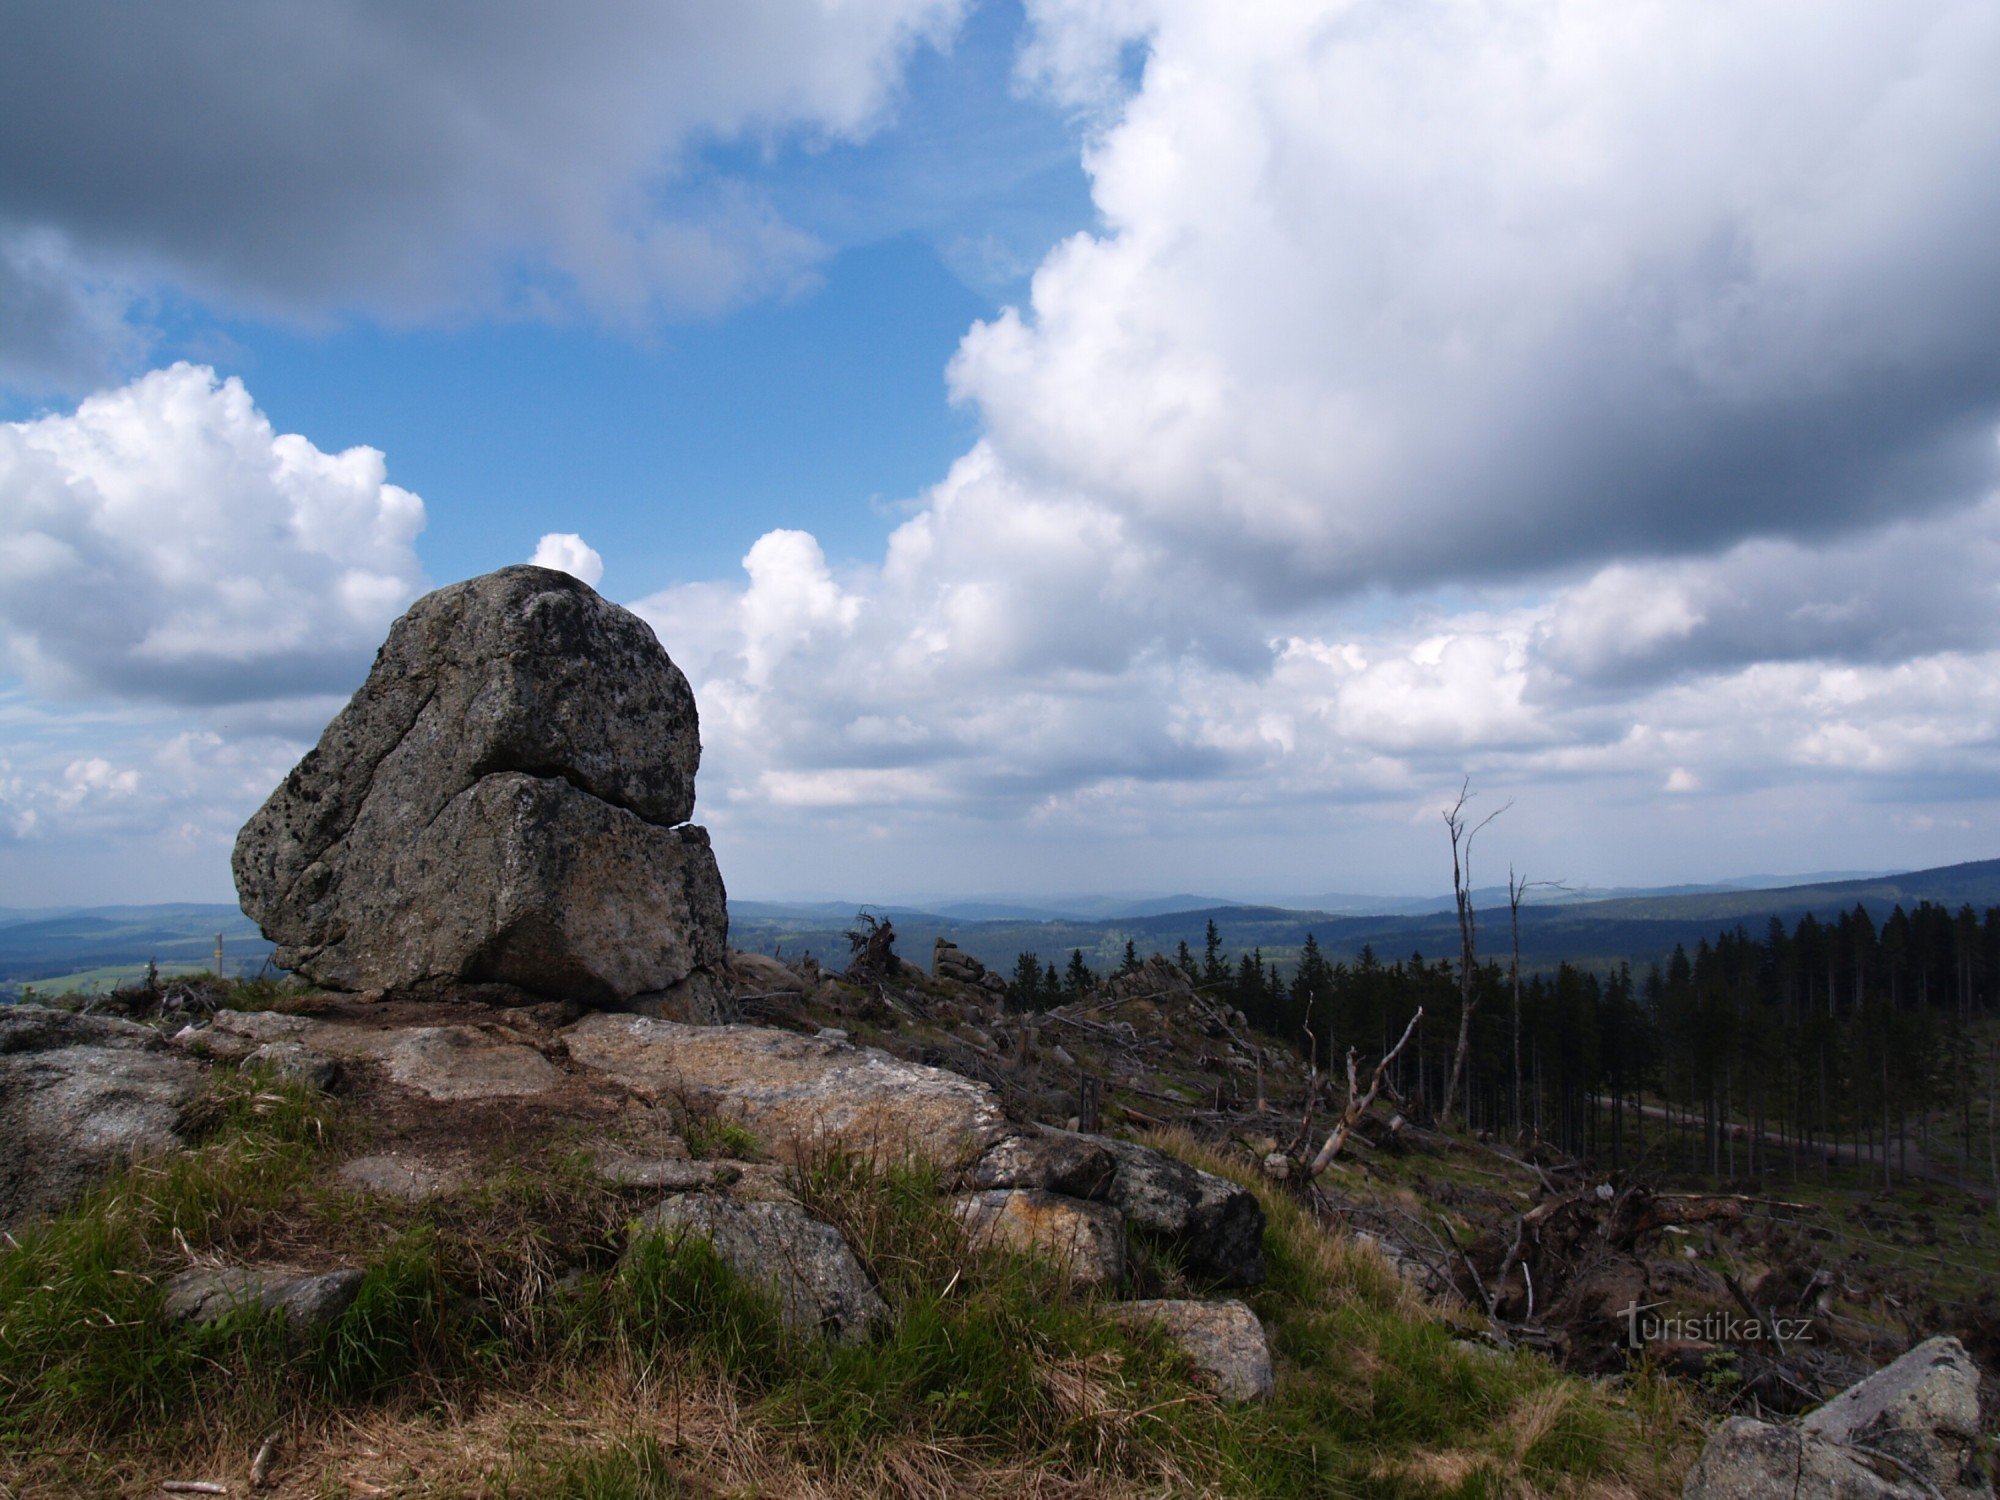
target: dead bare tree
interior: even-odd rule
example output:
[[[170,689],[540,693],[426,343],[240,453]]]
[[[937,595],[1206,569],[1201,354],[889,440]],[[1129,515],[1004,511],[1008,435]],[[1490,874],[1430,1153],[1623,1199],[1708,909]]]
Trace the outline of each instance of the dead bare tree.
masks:
[[[1387,1071],[1414,1033],[1424,1012],[1420,1006],[1411,1018],[1401,1038],[1377,1063],[1365,1092],[1360,1088],[1358,1076],[1358,1053],[1350,1046],[1346,1058],[1348,1100],[1340,1118],[1307,1169],[1308,1178],[1320,1176],[1338,1155],[1352,1132],[1369,1110],[1382,1087]]]
[[[1530,881],[1518,876],[1510,864],[1508,890],[1512,949],[1510,966],[1512,1053],[1511,1080],[1511,1120],[1513,1137],[1518,1141],[1522,1131],[1521,1089],[1522,1084],[1521,1039],[1522,1001],[1520,955],[1520,909],[1526,893],[1531,888],[1569,889],[1563,881]]]
[[[1470,824],[1465,809],[1472,798],[1467,777],[1455,804],[1444,812],[1452,850],[1455,903],[1461,944],[1459,982],[1461,1003],[1458,1032],[1452,1065],[1437,1119],[1442,1126],[1449,1127],[1468,1055],[1471,1017],[1478,1003],[1475,992],[1476,928],[1471,870],[1471,849],[1477,834],[1512,805],[1510,800],[1475,824]]]

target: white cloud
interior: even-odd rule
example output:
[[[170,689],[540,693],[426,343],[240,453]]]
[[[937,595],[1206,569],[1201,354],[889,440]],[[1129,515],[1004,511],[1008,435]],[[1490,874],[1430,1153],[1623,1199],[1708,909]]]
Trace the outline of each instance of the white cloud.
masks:
[[[806,285],[823,248],[742,184],[696,163],[711,142],[815,144],[867,136],[890,111],[904,61],[916,46],[949,40],[965,0],[599,0],[557,8],[515,0],[482,7],[476,22],[392,0],[340,0],[256,10],[209,0],[159,10],[79,0],[13,15],[0,61],[0,136],[17,146],[0,156],[0,315],[0,375],[76,387],[122,351],[120,316],[133,287],[165,286],[231,309],[312,321],[357,310],[401,320],[454,311],[577,309],[621,325],[718,310]]]
[[[567,573],[594,588],[603,577],[604,563],[600,554],[575,533],[548,533],[541,537],[529,563]]]
[[[425,520],[420,498],[387,482],[383,454],[367,447],[327,454],[299,435],[276,433],[238,380],[220,381],[206,368],[181,363],[85,400],[73,413],[0,426],[0,653],[39,691],[64,695],[93,694],[194,704],[284,699],[351,688],[392,619],[424,586],[413,543]]]
[[[2000,111],[2000,13],[1981,0],[1871,0],[1831,10],[1758,0],[1690,12],[1669,0],[1239,6],[1208,0],[1039,0],[1031,67],[1072,99],[1124,88],[1120,44],[1143,41],[1146,69],[1086,159],[1106,229],[1058,246],[1034,277],[1032,305],[975,327],[957,353],[953,384],[983,415],[997,460],[1034,487],[1087,495],[1135,533],[1285,604],[1384,582],[1407,588],[1653,552],[1694,553],[1766,532],[1816,536],[1891,514],[1963,503],[1992,477],[2000,392]]]

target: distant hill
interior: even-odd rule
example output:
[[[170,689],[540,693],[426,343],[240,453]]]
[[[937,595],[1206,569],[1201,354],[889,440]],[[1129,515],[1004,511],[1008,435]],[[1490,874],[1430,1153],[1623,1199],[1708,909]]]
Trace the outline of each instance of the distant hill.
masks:
[[[1367,946],[1386,962],[1420,953],[1431,959],[1455,954],[1458,935],[1449,905],[1375,913],[1233,903],[1183,896],[1144,899],[1105,898],[1111,913],[1084,915],[1052,908],[1090,903],[1071,897],[1047,904],[951,901],[934,910],[885,902],[868,908],[896,925],[903,955],[926,965],[934,939],[941,935],[1003,972],[1026,950],[1060,967],[1074,949],[1100,970],[1117,964],[1129,940],[1141,954],[1172,951],[1183,940],[1198,954],[1211,919],[1231,956],[1256,948],[1282,964],[1292,961],[1310,932],[1332,959],[1351,959]],[[1677,888],[1591,900],[1543,891],[1522,911],[1522,954],[1527,965],[1544,969],[1564,960],[1596,969],[1628,960],[1639,967],[1740,923],[1755,932],[1776,915],[1790,925],[1808,912],[1830,919],[1860,904],[1878,921],[1897,905],[2000,906],[2000,859],[1920,871],[1760,888],[1739,882],[1695,889]],[[210,966],[216,933],[223,934],[227,967],[234,973],[253,972],[267,960],[272,947],[236,908],[219,904],[177,904],[0,912],[0,996],[63,978],[100,987],[136,975],[150,959],[165,967]],[[741,949],[844,964],[857,905],[836,901],[802,903],[731,901],[731,940]],[[1499,955],[1508,943],[1504,890],[1480,891],[1478,907],[1482,952]]]

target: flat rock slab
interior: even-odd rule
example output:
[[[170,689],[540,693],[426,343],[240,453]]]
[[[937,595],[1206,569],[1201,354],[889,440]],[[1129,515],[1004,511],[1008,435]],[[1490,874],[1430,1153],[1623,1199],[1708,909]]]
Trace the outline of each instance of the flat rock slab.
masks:
[[[457,1175],[437,1165],[409,1157],[381,1154],[353,1158],[339,1166],[338,1177],[349,1187],[360,1191],[377,1193],[409,1202],[422,1202],[451,1190],[458,1185]]]
[[[530,1095],[547,1091],[560,1083],[563,1075],[541,1054],[526,1045],[497,1041],[473,1026],[419,1028],[396,1035],[380,1056],[391,1078],[436,1100],[481,1099]]]
[[[1121,1320],[1157,1323],[1190,1359],[1198,1371],[1225,1400],[1240,1402],[1267,1400],[1274,1388],[1274,1373],[1267,1338],[1260,1321],[1245,1303],[1233,1300],[1143,1300],[1111,1306],[1110,1313]]]
[[[14,1228],[39,1215],[61,1211],[110,1170],[138,1158],[181,1149],[185,1144],[179,1132],[183,1114],[206,1091],[206,1069],[197,1061],[168,1048],[151,1028],[108,1017],[82,1016],[36,1005],[0,1006],[0,1229]]]
[[[833,1141],[863,1152],[927,1155],[950,1167],[969,1161],[1012,1130],[993,1091],[957,1074],[896,1059],[880,1051],[768,1028],[746,1026],[702,1027],[621,1014],[597,1012],[562,1033],[572,1059],[654,1097],[679,1099],[743,1124],[774,1152],[789,1157],[798,1144]]]
[[[962,1195],[952,1207],[974,1248],[998,1246],[1049,1257],[1081,1287],[1115,1288],[1123,1282],[1125,1265],[1123,1221],[1116,1211],[1103,1205],[1035,1189],[994,1189]]]
[[[165,1309],[169,1317],[199,1324],[213,1323],[235,1312],[250,1310],[281,1314],[294,1328],[317,1328],[332,1323],[351,1305],[365,1277],[358,1268],[309,1273],[288,1273],[248,1267],[196,1268],[178,1274],[166,1284]]]
[[[709,1241],[723,1261],[740,1277],[775,1291],[786,1324],[801,1331],[822,1333],[840,1342],[858,1342],[888,1316],[888,1309],[840,1233],[790,1201],[772,1200],[739,1203],[699,1193],[672,1197],[642,1216],[641,1228],[668,1235],[694,1235]]]

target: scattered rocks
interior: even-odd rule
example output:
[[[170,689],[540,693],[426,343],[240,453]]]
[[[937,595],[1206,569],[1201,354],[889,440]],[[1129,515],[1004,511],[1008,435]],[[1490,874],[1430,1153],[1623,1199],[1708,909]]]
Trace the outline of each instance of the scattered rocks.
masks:
[[[190,1269],[173,1277],[165,1288],[165,1310],[170,1318],[207,1325],[239,1311],[254,1310],[279,1314],[296,1330],[328,1326],[350,1307],[366,1276],[358,1269],[283,1274],[255,1268]]]
[[[152,1029],[132,1022],[29,1005],[0,1006],[0,1230],[66,1207],[108,1170],[142,1156],[175,1150],[185,1145],[179,1131],[184,1113],[205,1091],[205,1073],[199,1063],[169,1048]]]
[[[1117,1166],[1106,1196],[1134,1227],[1160,1238],[1176,1252],[1187,1270],[1223,1285],[1252,1286],[1265,1279],[1262,1244],[1265,1220],[1261,1206],[1250,1191],[1137,1143],[1098,1138]]]
[[[792,1202],[773,1200],[738,1203],[702,1193],[671,1197],[642,1217],[642,1228],[666,1234],[693,1234],[710,1241],[723,1261],[739,1276],[774,1290],[787,1325],[805,1331],[820,1332],[840,1342],[859,1342],[888,1315],[887,1307],[839,1232]]]
[[[1123,1282],[1125,1265],[1123,1220],[1109,1207],[1037,1189],[1000,1188],[963,1195],[953,1207],[974,1248],[996,1245],[1050,1257],[1080,1286],[1114,1289]]]
[[[562,1033],[572,1059],[647,1094],[724,1112],[783,1156],[805,1142],[834,1141],[864,1153],[929,1154],[952,1166],[970,1159],[1010,1131],[997,1098],[988,1087],[941,1069],[899,1061],[878,1050],[773,1029],[745,1026],[703,1027],[597,1012]]]
[[[1991,1500],[1994,1488],[1978,1462],[1979,1409],[1977,1369],[1956,1338],[1932,1338],[1788,1427],[1742,1417],[1725,1422],[1711,1437],[1683,1489],[1684,1500],[1730,1500],[1742,1496],[1783,1493],[1797,1500],[1914,1500],[1942,1496],[1949,1500]]]
[[[1260,1321],[1245,1303],[1232,1299],[1212,1301],[1182,1300],[1142,1300],[1111,1307],[1112,1315],[1124,1321],[1157,1323],[1186,1354],[1195,1367],[1223,1399],[1236,1402],[1267,1400],[1275,1387],[1269,1344]]]
[[[406,990],[485,982],[599,1003],[670,989],[698,971],[720,969],[727,952],[723,886],[704,830],[690,825],[699,745],[695,703],[686,682],[644,622],[564,573],[523,565],[430,593],[395,623],[363,687],[239,835],[233,862],[243,906],[278,945],[277,962],[331,988]]]

